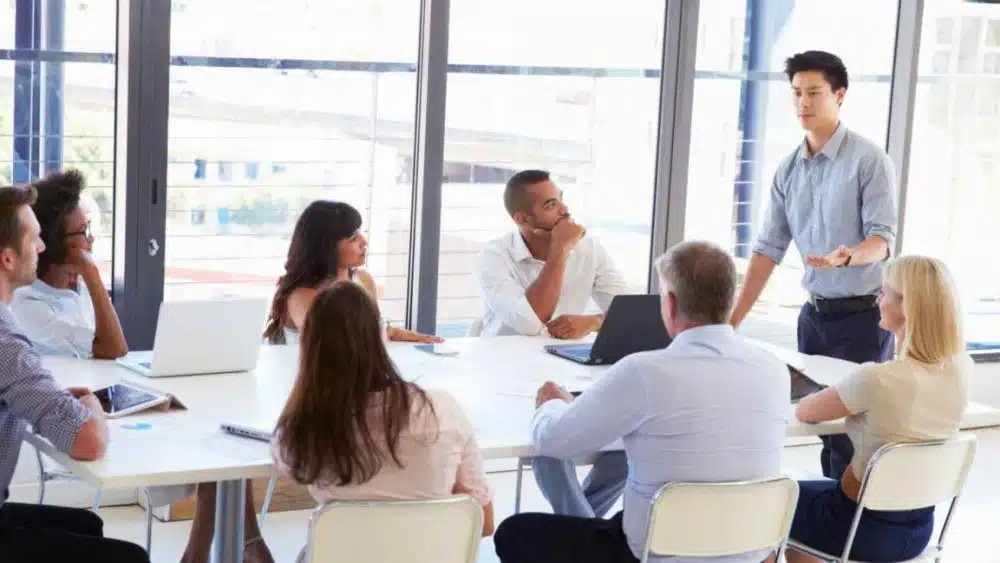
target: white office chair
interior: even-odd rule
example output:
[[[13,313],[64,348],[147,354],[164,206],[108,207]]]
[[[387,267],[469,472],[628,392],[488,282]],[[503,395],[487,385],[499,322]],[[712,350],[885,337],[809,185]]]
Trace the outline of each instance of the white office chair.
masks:
[[[712,483],[668,483],[657,492],[651,504],[646,543],[641,561],[645,563],[652,554],[684,557],[706,557],[735,555],[759,550],[776,549],[778,560],[785,545],[796,507],[799,491],[797,482],[785,476],[768,479],[738,482]]]
[[[381,563],[391,561],[412,561],[442,563],[475,563],[480,542],[484,518],[482,508],[472,497],[457,496],[439,499],[412,501],[358,502],[331,502],[316,508],[310,520],[305,562],[324,563],[334,561],[349,561],[353,563]],[[382,541],[372,541],[373,530],[377,530]]]
[[[515,499],[514,514],[520,513],[523,481],[523,473],[525,468],[530,466],[531,457],[522,457],[517,459]],[[593,465],[600,454],[596,453],[573,460],[576,466]]]
[[[945,536],[955,507],[972,465],[977,447],[977,440],[974,435],[966,434],[950,440],[915,443],[888,444],[879,449],[870,460],[862,480],[858,505],[867,509],[885,511],[904,511],[934,506],[950,500],[949,508],[936,545],[931,545],[921,554],[905,563],[931,560],[938,561],[942,555]],[[843,552],[839,555],[826,554],[790,539],[788,549],[802,552],[827,561],[847,563],[862,513],[860,509],[855,514]]]
[[[45,461],[46,457],[35,447],[35,451],[39,473],[39,486],[38,505],[44,504],[47,482],[55,480],[83,481],[76,476],[58,464],[54,462],[52,467],[47,467]],[[151,549],[152,525],[153,521],[153,509],[151,497],[148,488],[142,487],[140,491],[144,496],[146,508],[146,536],[145,547],[148,554]],[[269,481],[266,495],[259,518],[259,525],[262,530],[264,526],[264,522],[276,483],[276,477],[272,476]],[[99,513],[102,490],[96,489],[91,509],[95,514]]]

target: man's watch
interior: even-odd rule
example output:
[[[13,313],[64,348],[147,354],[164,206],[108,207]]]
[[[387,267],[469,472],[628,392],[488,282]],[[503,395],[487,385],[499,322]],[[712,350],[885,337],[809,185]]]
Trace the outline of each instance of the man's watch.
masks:
[[[849,254],[848,255],[845,261],[839,266],[841,267],[845,267],[849,266],[851,262],[852,256],[853,255]]]

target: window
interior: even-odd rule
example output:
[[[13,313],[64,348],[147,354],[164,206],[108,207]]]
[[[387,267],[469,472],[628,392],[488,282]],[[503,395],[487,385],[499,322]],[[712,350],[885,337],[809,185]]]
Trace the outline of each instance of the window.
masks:
[[[259,179],[259,170],[260,166],[258,162],[246,162],[245,165],[245,178],[249,180],[255,180]]]
[[[971,341],[996,341],[1000,320],[1000,267],[996,260],[987,259],[975,249],[992,249],[1000,245],[1000,230],[994,214],[1000,207],[1000,91],[1000,77],[996,76],[996,48],[1000,5],[971,4],[955,0],[925,3],[923,34],[934,18],[958,18],[964,14],[960,36],[955,39],[963,48],[963,56],[970,61],[982,61],[982,73],[949,76],[935,81],[925,79],[932,75],[931,62],[922,50],[920,57],[918,83],[916,92],[903,237],[903,252],[935,256],[944,260],[952,270],[962,296],[966,316],[967,338]],[[956,100],[948,106],[938,103],[941,98]],[[985,37],[978,22],[987,22]]]
[[[218,162],[218,180],[227,182],[232,180],[232,162]]]
[[[462,335],[470,323],[484,313],[480,290],[473,274],[473,261],[486,243],[514,228],[502,204],[502,188],[509,175],[526,167],[551,170],[573,213],[613,254],[614,260],[630,282],[642,291],[647,286],[659,100],[659,74],[665,1],[645,0],[614,4],[566,0],[489,2],[478,0],[451,1],[449,63],[444,155],[448,177],[443,186],[437,320],[439,334]],[[511,41],[513,35],[545,39],[537,41]]]
[[[112,279],[115,148],[116,32],[116,2],[104,2],[97,6],[80,5],[74,2],[0,2],[0,83],[7,87],[0,93],[0,185],[31,181],[52,171],[70,167],[77,168],[86,176],[88,186],[81,204],[90,216],[95,241],[93,253],[105,283],[110,286]],[[32,12],[26,17],[17,10]]]
[[[897,16],[896,3],[855,0],[833,3],[756,1],[748,12],[746,0],[701,0],[699,21],[708,37],[729,39],[730,45],[720,41],[705,42],[696,54],[692,130],[684,237],[710,240],[734,251],[740,271],[744,272],[767,205],[769,191],[777,164],[802,142],[803,132],[796,119],[788,80],[784,72],[785,58],[808,49],[826,50],[838,55],[846,65],[850,79],[841,117],[846,125],[880,144],[885,143]],[[762,294],[756,309],[792,322],[806,296],[801,286],[802,261],[793,244]],[[746,14],[745,26],[740,35],[729,34],[731,22]],[[725,55],[732,50],[742,53],[738,58]]]
[[[416,0],[330,0],[326,2],[264,0],[250,3],[189,2],[175,5],[172,15],[168,153],[182,162],[196,157],[219,163],[218,178],[192,183],[181,165],[169,164],[167,183],[169,202],[165,250],[164,299],[198,299],[223,294],[270,297],[284,264],[291,232],[301,210],[315,198],[346,200],[360,210],[370,242],[367,267],[378,283],[384,314],[397,323],[405,319],[411,183],[398,181],[398,160],[412,155],[420,2]],[[246,162],[243,179],[231,167],[238,162]],[[233,25],[215,27],[204,22],[230,21]],[[332,171],[338,183],[326,185]],[[229,58],[223,66],[217,66],[217,58]],[[262,175],[259,162],[267,163]]]

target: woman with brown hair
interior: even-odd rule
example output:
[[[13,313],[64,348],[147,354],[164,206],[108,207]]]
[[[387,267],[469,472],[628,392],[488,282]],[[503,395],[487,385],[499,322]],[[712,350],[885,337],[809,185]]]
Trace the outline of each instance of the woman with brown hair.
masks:
[[[376,303],[362,287],[349,281],[338,281],[319,291],[304,321],[301,336],[299,374],[275,429],[274,457],[280,470],[308,488],[316,501],[433,499],[458,494],[469,494],[484,506],[484,536],[493,533],[492,494],[483,472],[480,451],[470,423],[455,399],[445,391],[425,391],[402,377],[391,360],[383,340]]]
[[[338,280],[351,280],[362,286],[377,303],[377,288],[370,274],[362,269],[367,257],[367,240],[360,231],[362,224],[361,214],[352,206],[343,202],[317,200],[308,205],[300,216],[294,228],[285,265],[285,274],[279,278],[267,324],[263,336],[272,344],[296,343],[306,314],[318,291],[325,285]],[[387,336],[390,340],[416,342],[441,342],[442,338],[410,331],[399,327],[387,327]]]

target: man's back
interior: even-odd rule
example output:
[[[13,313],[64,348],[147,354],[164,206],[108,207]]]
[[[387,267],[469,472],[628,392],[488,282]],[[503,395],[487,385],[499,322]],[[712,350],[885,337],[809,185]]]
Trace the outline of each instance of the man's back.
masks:
[[[646,399],[643,420],[635,430],[623,438],[630,465],[629,483],[625,495],[624,527],[634,552],[643,545],[650,501],[662,484],[678,481],[709,482],[741,480],[780,475],[780,458],[786,434],[787,416],[790,411],[790,384],[787,366],[778,359],[732,331],[728,325],[699,327],[682,332],[667,349],[637,354],[627,360],[645,388]],[[763,556],[731,559],[737,561],[761,561]]]

